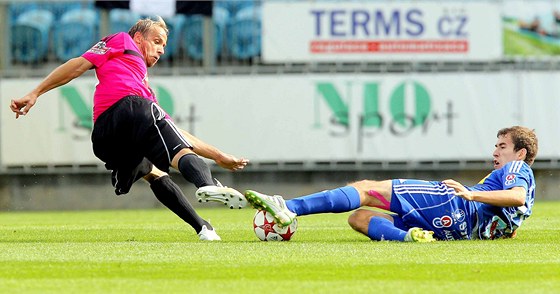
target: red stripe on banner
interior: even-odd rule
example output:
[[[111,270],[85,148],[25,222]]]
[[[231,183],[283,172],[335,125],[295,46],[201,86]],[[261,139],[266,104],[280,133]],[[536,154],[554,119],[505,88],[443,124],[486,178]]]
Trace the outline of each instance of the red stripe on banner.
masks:
[[[417,41],[403,40],[397,40],[393,41],[310,41],[310,52],[313,53],[464,53],[468,52],[469,44],[467,40],[454,40],[450,41],[444,40],[421,40]]]

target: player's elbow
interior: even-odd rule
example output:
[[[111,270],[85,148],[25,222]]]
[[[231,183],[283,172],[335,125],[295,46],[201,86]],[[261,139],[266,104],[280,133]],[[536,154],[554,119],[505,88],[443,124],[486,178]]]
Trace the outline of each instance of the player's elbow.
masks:
[[[514,191],[513,189],[514,194],[512,198],[512,206],[517,207],[526,205],[525,204],[526,199],[525,194],[525,190],[523,189],[515,189]]]
[[[525,196],[523,195],[521,196],[519,196],[515,197],[515,202],[516,202],[514,206],[518,207],[520,206],[524,206],[525,204]]]
[[[86,72],[88,70],[93,68],[93,64],[89,61],[83,57],[79,56],[71,59],[65,63],[72,69],[69,73],[69,78],[72,79],[76,78],[80,76]]]

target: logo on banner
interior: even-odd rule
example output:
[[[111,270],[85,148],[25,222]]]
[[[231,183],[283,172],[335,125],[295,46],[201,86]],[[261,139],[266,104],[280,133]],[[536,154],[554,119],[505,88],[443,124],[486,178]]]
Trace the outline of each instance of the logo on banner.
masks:
[[[319,109],[322,105],[326,105],[332,113],[328,123],[329,134],[334,137],[340,137],[347,136],[357,128],[358,152],[362,151],[365,138],[372,137],[381,132],[387,132],[396,137],[405,137],[417,129],[423,134],[428,133],[433,127],[439,125],[443,127],[448,135],[453,134],[453,120],[457,118],[457,114],[453,110],[453,104],[450,100],[443,109],[436,109],[433,104],[429,92],[423,84],[415,81],[407,81],[399,84],[391,91],[388,97],[382,96],[380,92],[381,82],[365,82],[361,83],[347,82],[345,89],[339,89],[334,83],[324,82],[317,82],[315,86],[316,96],[320,98],[315,100],[315,109]],[[362,100],[359,106],[361,111],[356,111],[350,107],[355,105],[352,93],[362,93]],[[314,127],[319,129],[323,128],[323,123],[321,113],[315,110],[315,120]]]
[[[370,54],[381,53],[465,53],[469,51],[469,32],[468,28],[469,18],[465,13],[443,13],[434,21],[425,19],[426,11],[415,7],[403,7],[399,9],[382,9],[370,10],[359,8],[339,9],[311,8],[309,14],[312,20],[314,39],[310,40],[309,51],[314,54],[331,54],[366,53]],[[437,38],[426,38],[426,32],[431,30],[437,32]]]

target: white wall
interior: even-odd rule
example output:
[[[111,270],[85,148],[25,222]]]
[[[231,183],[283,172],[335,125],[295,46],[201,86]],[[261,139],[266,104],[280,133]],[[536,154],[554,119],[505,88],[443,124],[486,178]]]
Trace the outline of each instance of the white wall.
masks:
[[[560,128],[559,72],[509,72],[494,73],[384,74],[252,76],[154,77],[150,80],[164,105],[173,105],[173,117],[179,126],[227,152],[257,161],[327,161],[334,160],[397,161],[420,160],[486,160],[490,158],[498,128],[520,124],[536,129],[540,139],[539,159],[560,159],[559,138]],[[16,120],[8,107],[10,98],[22,96],[40,81],[15,79],[0,81],[1,112],[0,147],[1,164],[5,166],[41,164],[99,164],[91,151],[90,130],[75,125],[78,120],[60,88],[43,95],[29,114]],[[65,86],[79,94],[71,99],[81,99],[89,106],[96,79],[83,77]],[[334,108],[328,106],[326,95],[329,88],[348,112],[336,119]],[[382,119],[381,123],[363,126],[359,118],[364,115],[364,109],[375,110]],[[399,105],[399,101],[409,119],[404,127],[398,124],[399,106],[391,110],[391,105]],[[410,121],[419,117],[415,110],[424,108],[425,119],[421,125],[411,126]],[[341,124],[343,119],[347,119],[347,126]]]

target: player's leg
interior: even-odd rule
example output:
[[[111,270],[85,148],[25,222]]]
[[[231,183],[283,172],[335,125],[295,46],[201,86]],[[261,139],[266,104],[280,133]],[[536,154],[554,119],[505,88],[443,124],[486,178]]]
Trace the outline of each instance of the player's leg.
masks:
[[[351,211],[363,205],[362,202],[369,199],[353,184],[350,185],[294,198],[286,201],[280,195],[269,196],[249,189],[245,193],[246,200],[251,203],[254,208],[268,211],[274,216],[276,220],[284,226],[290,224],[296,215],[300,216],[312,214],[325,213],[337,213]]]
[[[210,169],[206,163],[196,154],[192,150],[193,146],[182,136],[180,131],[171,120],[165,118],[163,111],[157,105],[153,104],[151,106],[152,117],[154,117],[152,124],[154,127],[149,144],[147,157],[154,162],[155,165],[162,170],[167,171],[169,166],[177,169],[186,180],[194,184],[198,189],[196,194],[199,198],[201,202],[214,201],[223,203],[231,208],[241,208],[246,206],[246,201],[243,195],[239,192],[232,188],[224,187],[213,179]]]
[[[433,232],[424,230],[417,227],[407,228],[401,218],[395,215],[390,215],[385,213],[363,209],[358,209],[349,217],[348,222],[353,229],[369,237],[370,239],[379,241],[386,240],[391,241],[414,242],[432,242],[436,240],[433,237]]]
[[[158,200],[169,209],[191,226],[198,233],[200,240],[205,240],[212,241],[221,239],[216,233],[213,227],[205,220],[200,217],[188,201],[178,185],[172,181],[168,174],[154,167],[153,168],[150,173],[143,177],[145,180],[150,183],[150,187]]]
[[[223,186],[220,182],[212,178],[211,171],[207,165],[199,156],[195,154],[189,149],[185,148],[176,154],[172,162],[172,166],[179,170],[185,179],[186,179],[194,184],[199,188],[196,192],[196,195],[200,202],[204,202],[213,201],[222,203],[232,209],[235,208],[240,209],[246,206],[247,202],[244,196],[235,189]]]
[[[349,184],[353,187],[358,191],[360,199],[360,206],[365,206],[374,207],[382,209],[389,211],[392,198],[392,180],[377,181],[369,180],[363,180]]]
[[[286,201],[286,205],[290,211],[294,212],[299,216],[312,214],[325,213],[337,213],[350,211],[360,207],[362,203],[359,191],[354,186],[350,185],[334,189],[327,190],[291,199]]]
[[[188,181],[192,183],[198,188],[205,186],[210,186],[215,185],[215,183],[210,170],[207,164],[197,155],[189,148],[182,148],[173,158],[171,162],[171,166],[179,171],[184,178]]]
[[[373,181],[365,180],[349,184],[350,185],[294,198],[286,201],[280,195],[270,196],[255,191],[249,190],[245,192],[245,196],[250,203],[257,209],[267,210],[281,223],[285,225],[289,224],[296,215],[300,216],[305,215],[323,213],[335,213],[351,211],[361,206],[383,207],[383,201],[390,201],[391,197],[391,181]],[[382,193],[381,198],[376,198],[369,195],[369,191],[380,191],[376,194]]]

